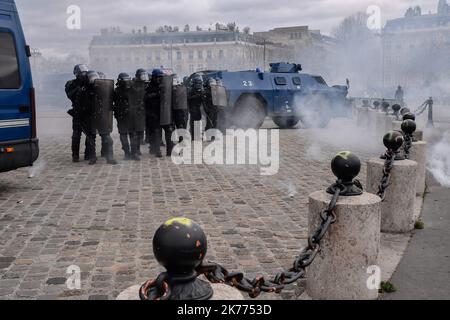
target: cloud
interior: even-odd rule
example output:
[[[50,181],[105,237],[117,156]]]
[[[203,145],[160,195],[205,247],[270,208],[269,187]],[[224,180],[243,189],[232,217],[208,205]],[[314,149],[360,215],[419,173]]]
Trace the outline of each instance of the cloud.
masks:
[[[211,26],[217,22],[228,22],[233,21],[242,27],[250,26],[253,31],[261,31],[276,27],[298,25],[309,25],[311,29],[319,29],[329,34],[338,23],[346,17],[358,11],[365,11],[369,5],[375,4],[381,7],[383,20],[401,17],[409,6],[422,5],[423,12],[436,11],[438,0],[325,0],[279,0],[275,2],[271,0],[119,0],[112,1],[100,0],[95,1],[89,0],[16,0],[28,42],[31,46],[39,48],[43,51],[58,54],[81,53],[87,54],[87,48],[92,37],[97,34],[102,27],[120,26],[122,30],[129,32],[132,28],[140,28],[146,25],[151,31],[160,25],[177,25],[181,27],[186,24],[199,25],[206,27]],[[67,16],[66,11],[69,5],[78,5],[81,9],[82,30],[67,30],[66,25]]]

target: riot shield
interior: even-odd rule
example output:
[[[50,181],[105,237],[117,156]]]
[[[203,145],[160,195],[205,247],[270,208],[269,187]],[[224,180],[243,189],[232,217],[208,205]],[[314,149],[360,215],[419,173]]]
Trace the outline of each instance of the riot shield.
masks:
[[[228,106],[228,102],[227,95],[225,87],[224,87],[220,85],[211,85],[210,88],[211,92],[212,104],[217,107],[221,107],[223,108]]]
[[[130,110],[130,126],[129,130],[132,132],[141,132],[145,131],[145,108],[144,99],[146,88],[146,81],[134,80],[132,86],[132,90],[130,90],[129,100]]]
[[[94,125],[99,134],[107,134],[112,132],[113,122],[113,111],[114,81],[107,79],[96,79],[93,86],[94,94],[94,98],[95,100],[93,106]]]
[[[182,85],[177,85],[173,87],[172,104],[173,110],[187,110],[188,108],[187,92],[187,88],[186,86],[181,84]]]
[[[160,125],[164,126],[165,125],[170,125],[173,123],[172,110],[172,93],[173,81],[172,76],[168,76],[164,75],[162,79],[160,87]]]

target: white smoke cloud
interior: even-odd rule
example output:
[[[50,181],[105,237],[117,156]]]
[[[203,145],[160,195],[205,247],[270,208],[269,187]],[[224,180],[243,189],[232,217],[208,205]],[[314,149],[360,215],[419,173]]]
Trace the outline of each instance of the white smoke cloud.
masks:
[[[450,187],[450,132],[446,132],[441,140],[431,148],[431,154],[430,158],[428,162],[428,169],[432,174],[436,181],[441,185],[445,187]]]

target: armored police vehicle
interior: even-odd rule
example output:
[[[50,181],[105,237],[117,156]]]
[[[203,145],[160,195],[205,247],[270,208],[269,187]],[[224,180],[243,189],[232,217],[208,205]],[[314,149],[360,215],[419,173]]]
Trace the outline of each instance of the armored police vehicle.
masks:
[[[36,122],[35,99],[29,60],[31,52],[26,43],[14,0],[0,0],[0,172],[8,171],[27,166],[31,166],[37,158],[39,153],[38,142],[36,135]]]
[[[290,128],[296,126],[301,120],[303,127],[325,127],[333,117],[342,116],[347,116],[351,111],[350,105],[347,99],[348,91],[348,85],[330,87],[321,76],[300,73],[302,65],[287,63],[271,63],[269,72],[263,72],[258,69],[254,70],[234,72],[222,71],[207,71],[195,73],[201,75],[206,83],[212,78],[218,83],[218,87],[211,87],[214,104],[222,109],[223,114],[219,121],[226,122],[225,127],[252,128],[259,128],[263,123],[266,117],[270,117],[280,128]]]

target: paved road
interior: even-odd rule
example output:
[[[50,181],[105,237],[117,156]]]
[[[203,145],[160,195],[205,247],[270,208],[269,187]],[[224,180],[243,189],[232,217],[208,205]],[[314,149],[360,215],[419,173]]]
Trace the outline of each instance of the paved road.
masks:
[[[307,196],[314,191],[323,189],[335,181],[329,169],[330,160],[336,152],[346,149],[357,151],[363,160],[378,154],[360,139],[364,132],[340,132],[332,127],[326,131],[304,130],[281,130],[280,171],[276,176],[261,176],[257,166],[214,166],[198,165],[176,166],[168,159],[150,159],[146,153],[141,162],[121,162],[116,166],[106,165],[102,159],[97,166],[89,166],[85,163],[72,164],[70,156],[70,119],[46,118],[51,135],[45,134],[45,122],[41,120],[41,157],[34,169],[24,169],[0,175],[0,299],[113,299],[124,289],[155,276],[162,270],[153,258],[151,242],[155,230],[169,217],[184,215],[203,225],[209,240],[208,259],[221,263],[233,270],[242,269],[250,276],[271,274],[290,267],[295,256],[306,243],[307,233]],[[82,290],[68,290],[65,284],[66,270],[71,265],[78,265],[82,271]],[[266,295],[261,298],[281,299],[294,299],[301,289],[292,287],[280,296]],[[116,135],[115,149],[119,159],[121,152]],[[64,129],[61,135],[55,135],[56,127]],[[35,178],[28,178],[31,171]]]
[[[40,119],[41,158],[32,169],[23,169],[0,175],[0,299],[113,299],[124,289],[155,276],[162,270],[153,258],[151,241],[155,230],[168,218],[182,215],[193,219],[204,227],[209,241],[208,259],[218,262],[233,270],[244,270],[248,276],[273,274],[292,265],[294,257],[307,241],[307,202],[309,193],[328,187],[335,179],[329,169],[330,159],[340,150],[353,150],[363,161],[378,156],[382,152],[381,137],[369,138],[364,128],[358,130],[345,123],[334,123],[326,130],[284,130],[280,132],[280,172],[274,176],[260,176],[259,166],[218,166],[194,165],[176,166],[168,159],[152,159],[145,153],[141,162],[121,162],[116,166],[106,165],[103,159],[95,166],[89,166],[85,163],[72,164],[70,154],[70,118],[53,115]],[[78,265],[82,271],[81,290],[69,290],[65,284],[67,267]],[[265,295],[261,298],[280,299],[295,299],[301,292],[301,288],[293,286],[280,296]],[[118,137],[114,135],[117,158],[121,154]],[[364,185],[365,175],[361,173],[360,179]],[[274,126],[269,121],[265,127]]]
[[[440,299],[450,300],[450,224],[450,189],[438,186],[433,181],[427,196],[424,203],[423,216],[423,220],[425,224],[425,229],[416,231],[406,251],[404,256],[391,281],[397,289],[397,293],[387,294],[382,299],[389,300],[423,300]]]

